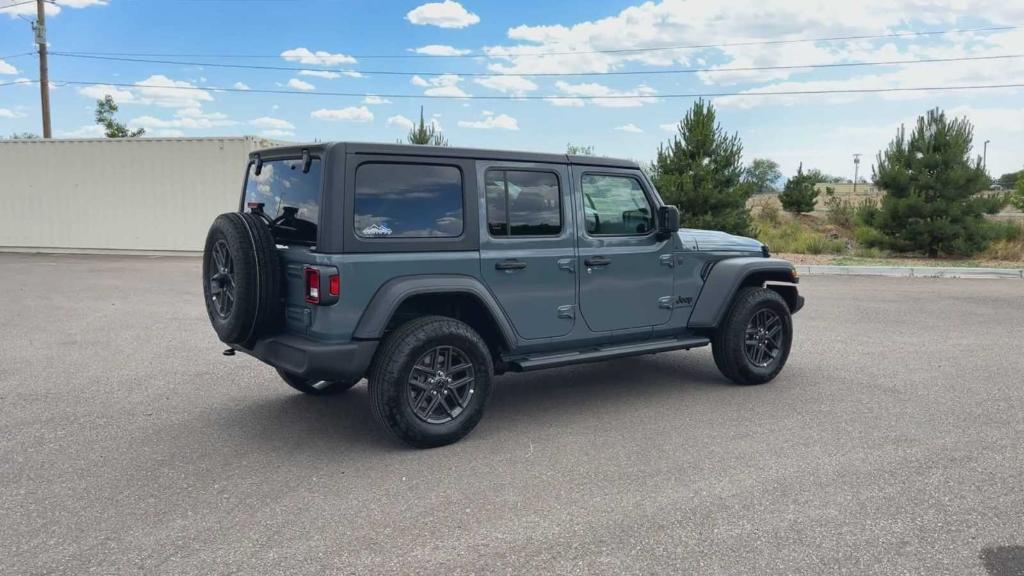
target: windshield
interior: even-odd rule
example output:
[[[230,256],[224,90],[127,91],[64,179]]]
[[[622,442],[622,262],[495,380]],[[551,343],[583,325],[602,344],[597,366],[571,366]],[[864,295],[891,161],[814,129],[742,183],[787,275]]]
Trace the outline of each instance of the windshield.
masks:
[[[244,210],[249,211],[256,207],[264,213],[272,223],[272,229],[276,242],[283,244],[297,243],[315,245],[320,203],[321,171],[321,160],[313,157],[308,173],[302,173],[303,159],[274,160],[264,161],[259,176],[255,172],[255,163],[250,164],[246,181]]]

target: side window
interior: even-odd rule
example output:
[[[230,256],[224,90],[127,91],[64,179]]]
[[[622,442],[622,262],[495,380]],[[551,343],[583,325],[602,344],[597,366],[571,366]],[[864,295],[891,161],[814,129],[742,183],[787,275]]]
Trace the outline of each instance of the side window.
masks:
[[[587,233],[591,235],[645,235],[655,229],[654,211],[637,178],[626,176],[595,174],[585,174],[582,178],[582,191]]]
[[[463,230],[463,191],[461,171],[457,167],[424,164],[366,163],[357,168],[355,178],[354,205],[354,230],[357,235],[364,238],[406,238],[459,237]]]
[[[488,230],[492,236],[546,236],[559,234],[562,229],[559,181],[554,173],[549,172],[514,170],[488,170],[485,177],[488,223]]]

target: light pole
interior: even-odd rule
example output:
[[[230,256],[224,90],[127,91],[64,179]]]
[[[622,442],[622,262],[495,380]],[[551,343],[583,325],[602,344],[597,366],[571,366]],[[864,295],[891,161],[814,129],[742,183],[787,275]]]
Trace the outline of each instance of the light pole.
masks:
[[[853,189],[852,196],[856,197],[857,184],[858,180],[859,166],[861,154],[859,153],[854,153],[853,156],[855,168],[855,173],[853,183]]]
[[[987,175],[987,147],[990,142],[990,140],[985,140],[983,146],[983,170],[985,170]]]

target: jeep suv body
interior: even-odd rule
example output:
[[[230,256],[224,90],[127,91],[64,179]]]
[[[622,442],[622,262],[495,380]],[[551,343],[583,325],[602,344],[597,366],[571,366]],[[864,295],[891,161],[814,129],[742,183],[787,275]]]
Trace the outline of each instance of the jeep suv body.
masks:
[[[784,365],[792,339],[791,315],[803,306],[793,265],[770,257],[765,246],[754,240],[711,231],[679,229],[677,209],[667,206],[635,162],[597,157],[382,144],[330,143],[265,149],[250,156],[240,211],[219,216],[210,230],[204,258],[204,291],[210,319],[219,336],[232,347],[276,367],[286,382],[307,394],[340,393],[366,377],[375,414],[386,427],[412,446],[434,446],[452,442],[469,432],[483,414],[492,375],[703,346],[713,343],[715,363],[729,379],[745,384],[766,382]]]

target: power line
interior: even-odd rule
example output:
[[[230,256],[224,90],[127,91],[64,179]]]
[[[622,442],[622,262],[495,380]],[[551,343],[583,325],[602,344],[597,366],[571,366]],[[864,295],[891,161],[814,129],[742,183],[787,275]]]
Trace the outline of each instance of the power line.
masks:
[[[37,54],[33,51],[31,52],[27,52],[8,55],[0,56],[0,60],[12,59],[13,58],[22,57]]]
[[[11,8],[23,5],[32,4],[36,4],[36,0],[23,0],[25,1],[18,2],[11,4],[0,6],[0,10],[8,9]]]
[[[983,33],[1015,30],[1021,26],[986,27],[938,30],[928,31],[910,31],[871,35],[858,35],[792,39],[758,40],[705,44],[674,45],[640,48],[593,50],[553,51],[513,54],[506,56],[518,58],[567,55],[602,54],[621,54],[681,50],[800,43],[833,42],[860,40],[920,37],[964,33]],[[173,53],[159,52],[115,52],[93,51],[72,51],[77,54],[101,56],[222,58],[279,58],[282,54]],[[376,54],[350,55],[357,59],[465,58],[503,58],[507,55],[497,56],[484,52],[477,51],[477,53],[436,55],[428,54]]]
[[[38,80],[20,79],[19,80],[11,81],[0,83],[0,87],[12,85],[31,84],[38,83]]]
[[[351,97],[365,98],[371,96],[382,98],[409,99],[495,100],[525,101],[530,100],[594,100],[655,99],[704,98],[738,96],[751,96],[755,97],[770,96],[847,94],[935,91],[950,91],[992,89],[1024,88],[1024,83],[1016,83],[977,85],[903,87],[765,91],[759,92],[719,92],[652,94],[618,94],[598,96],[586,95],[527,95],[519,96],[497,95],[464,95],[390,94],[380,93],[358,92],[298,91],[278,89],[244,89],[229,87],[195,86],[175,86],[85,81],[54,80],[54,82],[63,85],[97,85],[130,88],[151,88],[185,90],[204,90],[216,92],[278,94],[312,96]],[[20,83],[39,82],[35,81],[9,82],[0,86]]]
[[[430,77],[452,75],[471,77],[558,77],[654,75],[698,73],[716,73],[807,69],[903,65],[1008,59],[1022,58],[1024,54],[1017,54],[940,58],[858,62],[780,65],[768,66],[690,68],[684,69],[616,71],[594,72],[546,72],[534,73],[486,72],[391,71],[300,67],[288,66],[209,63],[182,61],[96,56],[64,52],[51,52],[50,55],[72,58],[192,66],[278,71],[305,71],[351,73],[366,75],[411,76],[426,76]]]

